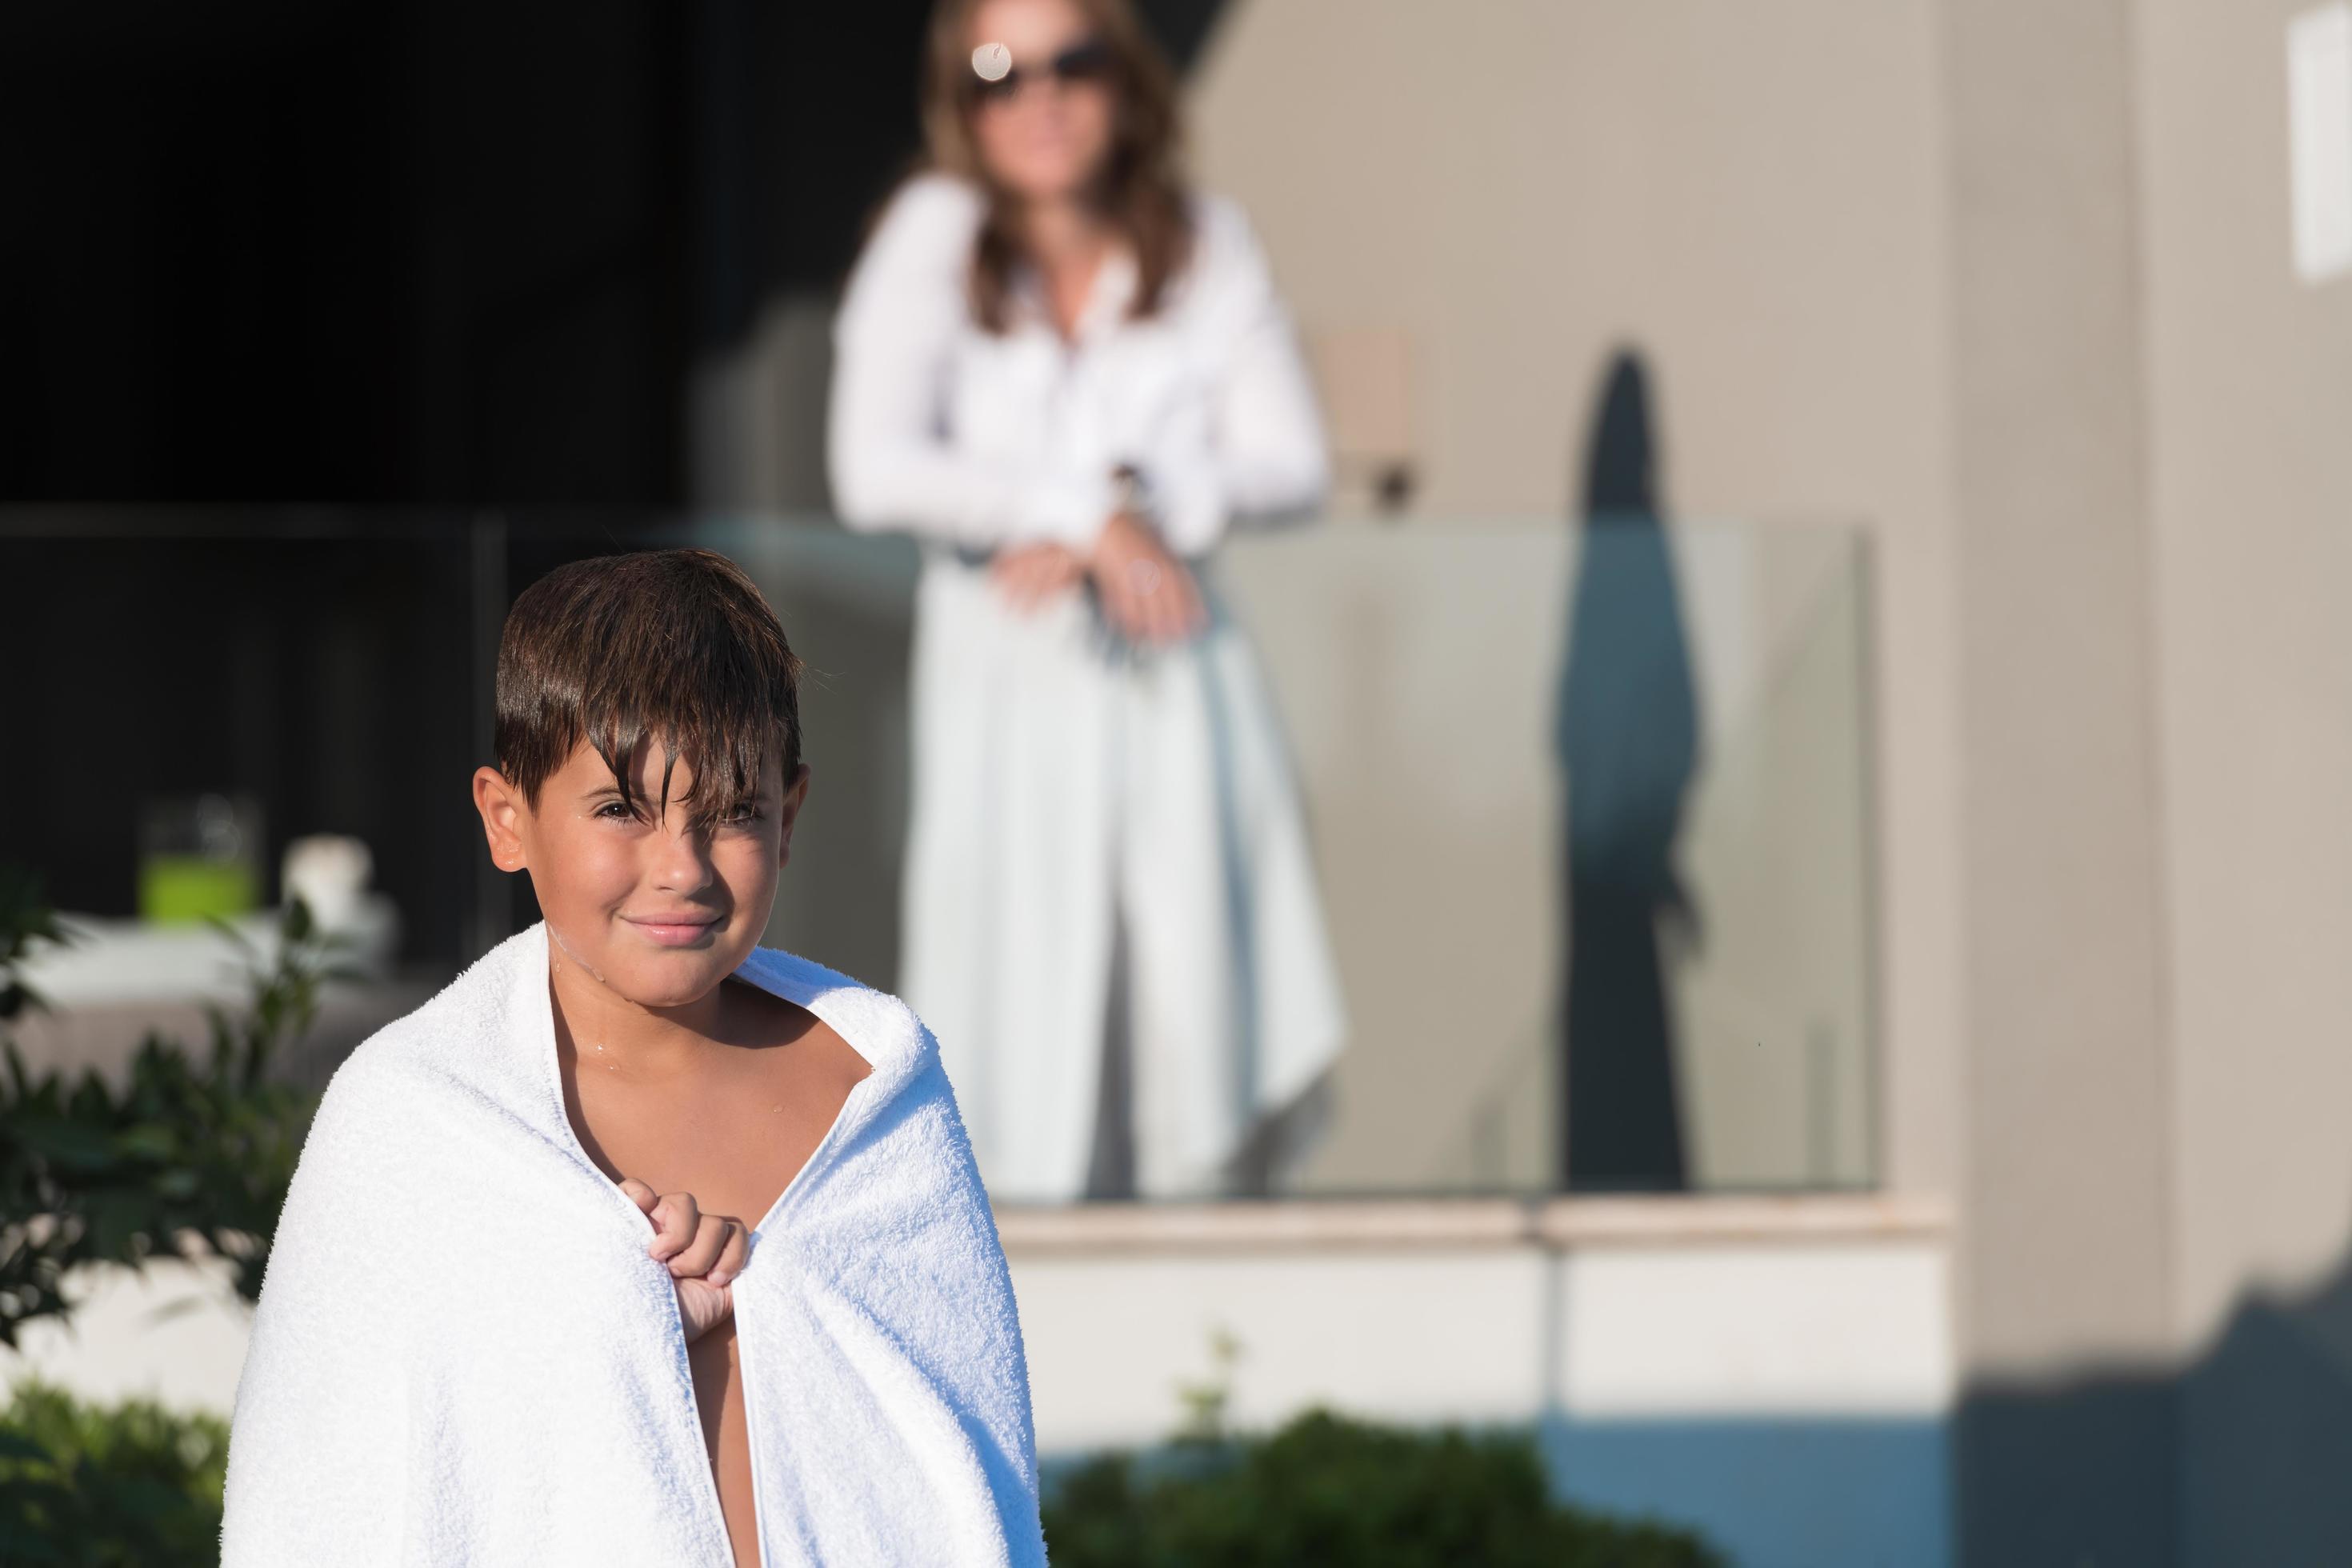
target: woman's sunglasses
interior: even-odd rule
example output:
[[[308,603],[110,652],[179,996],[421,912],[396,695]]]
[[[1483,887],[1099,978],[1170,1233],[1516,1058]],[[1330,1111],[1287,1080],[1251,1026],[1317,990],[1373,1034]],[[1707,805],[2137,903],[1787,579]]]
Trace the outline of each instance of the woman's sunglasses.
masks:
[[[1098,38],[1087,38],[1062,50],[1041,66],[1009,65],[1002,76],[991,80],[975,73],[965,79],[975,102],[1003,103],[1014,100],[1027,83],[1048,77],[1066,88],[1108,81],[1116,68],[1116,58],[1108,44]]]

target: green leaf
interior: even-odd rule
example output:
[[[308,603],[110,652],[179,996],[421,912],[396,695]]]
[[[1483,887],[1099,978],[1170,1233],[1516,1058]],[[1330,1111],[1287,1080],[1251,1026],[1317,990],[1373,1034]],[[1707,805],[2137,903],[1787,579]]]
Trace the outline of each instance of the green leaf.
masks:
[[[195,1197],[203,1187],[197,1173],[184,1168],[164,1171],[154,1179],[153,1187],[158,1194],[174,1202],[184,1203]]]
[[[113,1148],[119,1155],[161,1163],[173,1159],[178,1152],[181,1141],[178,1131],[172,1126],[156,1123],[147,1123],[133,1126],[115,1134],[112,1141]]]
[[[114,1163],[113,1141],[100,1127],[53,1116],[41,1115],[17,1120],[10,1130],[16,1140],[32,1152],[57,1163],[79,1171],[102,1171]]]
[[[0,1427],[0,1458],[51,1462],[51,1457],[47,1448],[26,1435],[5,1427]]]
[[[253,1299],[316,1098],[272,1077],[278,1057],[314,1017],[321,972],[335,946],[304,909],[282,921],[278,952],[269,962],[242,932],[223,929],[246,961],[250,999],[241,1010],[210,1008],[206,1058],[182,1041],[152,1032],[142,1040],[122,1081],[111,1082],[94,1071],[33,1073],[0,1029],[0,1216],[54,1215],[56,1226],[42,1229],[0,1219],[0,1346],[15,1343],[18,1324],[68,1311],[58,1288],[66,1268],[94,1259],[140,1265],[167,1239],[190,1231],[223,1253],[216,1238],[252,1237],[250,1245],[231,1241],[228,1255],[239,1293]],[[0,994],[15,994],[22,954],[39,942],[63,940],[26,877],[0,866]],[[102,1560],[142,1563],[150,1558],[127,1546]],[[0,1499],[0,1530],[5,1530],[12,1505]],[[0,1563],[26,1557],[0,1545]],[[94,1506],[95,1493],[79,1494],[78,1507]],[[0,1485],[11,1461],[0,1456]]]

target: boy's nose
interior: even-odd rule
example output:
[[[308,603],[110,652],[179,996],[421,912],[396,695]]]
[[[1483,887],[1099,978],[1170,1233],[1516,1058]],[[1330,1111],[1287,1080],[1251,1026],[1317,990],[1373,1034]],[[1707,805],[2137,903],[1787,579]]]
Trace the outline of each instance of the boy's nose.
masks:
[[[691,893],[706,885],[713,873],[709,849],[710,835],[696,826],[681,824],[653,837],[656,847],[652,869],[656,886],[670,890]]]

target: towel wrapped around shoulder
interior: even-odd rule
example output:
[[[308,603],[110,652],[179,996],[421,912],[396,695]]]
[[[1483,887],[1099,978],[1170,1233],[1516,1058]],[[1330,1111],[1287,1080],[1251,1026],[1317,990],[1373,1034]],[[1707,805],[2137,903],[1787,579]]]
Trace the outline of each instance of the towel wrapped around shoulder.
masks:
[[[427,1005],[372,1037],[335,1073],[309,1136],[274,1244],[235,1406],[223,1542],[225,1568],[341,1564],[728,1564],[732,1559],[698,1414],[674,1288],[665,1267],[647,1257],[645,1216],[583,1152],[563,1107],[541,924],[501,943]],[[736,974],[814,1012],[871,1063],[823,1142],[753,1234],[750,1259],[732,1289],[762,1561],[767,1564],[1040,1564],[1045,1561],[1025,1359],[1007,1267],[934,1038],[904,1004],[795,955],[760,948]]]

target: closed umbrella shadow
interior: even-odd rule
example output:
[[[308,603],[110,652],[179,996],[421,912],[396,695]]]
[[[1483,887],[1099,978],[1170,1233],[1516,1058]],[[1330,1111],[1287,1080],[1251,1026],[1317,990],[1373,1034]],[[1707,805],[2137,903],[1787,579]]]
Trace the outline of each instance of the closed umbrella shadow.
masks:
[[[1661,917],[1689,917],[1693,910],[1674,870],[1674,851],[1697,755],[1696,703],[1671,551],[1662,525],[1647,374],[1638,354],[1621,351],[1609,367],[1587,456],[1580,523],[1584,534],[1570,593],[1569,648],[1559,689],[1553,748],[1564,775],[1564,877],[1569,922],[1562,1009],[1562,1186],[1584,1190],[1681,1190],[1690,1180],[1675,1062],[1673,1021],[1659,935]]]

